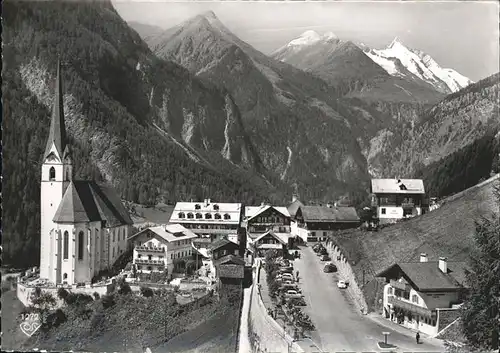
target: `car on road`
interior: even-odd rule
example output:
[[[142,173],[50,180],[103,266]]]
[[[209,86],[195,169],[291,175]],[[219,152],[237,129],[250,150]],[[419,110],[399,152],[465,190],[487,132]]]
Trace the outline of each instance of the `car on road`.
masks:
[[[337,283],[337,287],[343,289],[347,288],[347,282],[344,280],[339,280]]]
[[[293,266],[287,266],[285,267],[280,267],[279,269],[279,273],[283,274],[286,273],[292,273],[293,271]]]
[[[283,294],[285,298],[302,298],[302,294],[295,290],[290,289],[283,293]]]
[[[321,261],[329,261],[331,260],[329,256],[327,255],[322,255],[320,258]]]
[[[291,273],[283,273],[281,276],[281,278],[285,279],[294,280],[293,274]]]
[[[293,289],[299,291],[297,292],[301,292],[300,288],[297,285],[297,284],[290,281],[288,281],[286,282],[281,284],[281,288],[288,290],[289,289]]]
[[[337,268],[333,263],[329,262],[327,264],[326,262],[324,269],[322,270],[326,273],[337,272]]]

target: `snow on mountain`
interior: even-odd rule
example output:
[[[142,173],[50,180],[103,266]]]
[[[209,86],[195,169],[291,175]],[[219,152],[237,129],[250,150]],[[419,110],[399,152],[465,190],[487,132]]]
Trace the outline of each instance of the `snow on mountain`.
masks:
[[[300,46],[313,44],[321,40],[322,37],[316,32],[312,30],[308,30],[300,35],[299,37],[289,42],[287,46]]]
[[[390,75],[409,78],[413,75],[435,87],[439,91],[446,93],[451,93],[457,91],[474,82],[452,69],[441,68],[431,56],[421,51],[409,49],[396,37],[386,49],[371,49],[363,47],[366,54],[374,61],[387,71]]]
[[[278,60],[286,61],[286,58],[306,48],[318,43],[322,42],[339,41],[337,36],[332,32],[326,32],[325,34],[321,35],[316,32],[312,30],[307,30],[298,37],[294,39],[287,44],[281,47],[274,52],[270,55]]]

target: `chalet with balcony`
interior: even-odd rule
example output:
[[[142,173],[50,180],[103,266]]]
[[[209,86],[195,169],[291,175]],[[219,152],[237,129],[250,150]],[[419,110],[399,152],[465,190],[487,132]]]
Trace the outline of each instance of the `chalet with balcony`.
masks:
[[[384,288],[383,301],[383,309],[385,318],[408,328],[420,331],[433,336],[459,316],[458,310],[468,288],[465,282],[465,274],[467,266],[465,262],[448,262],[446,258],[442,257],[437,261],[428,261],[427,254],[421,254],[420,262],[397,263],[378,273],[376,277],[385,277],[387,283]]]
[[[300,206],[297,210],[291,226],[292,234],[298,236],[305,242],[313,242],[324,241],[329,237],[333,235],[334,231],[338,230],[358,227],[361,222],[354,207],[343,207],[328,205],[330,206]]]
[[[281,256],[285,256],[288,250],[289,234],[287,233],[275,233],[271,231],[267,231],[266,233],[262,234],[253,240],[250,245],[254,250],[257,256],[264,257],[266,252],[270,250],[275,250],[279,251]]]
[[[259,206],[249,206],[245,208],[244,224],[247,230],[247,233],[252,240],[269,231],[280,233],[290,233],[290,224],[291,220],[290,215],[286,207],[281,207],[266,205]]]
[[[376,209],[376,215],[381,224],[396,222],[398,220],[421,215],[423,212],[423,204],[425,200],[425,192],[423,180],[419,179],[372,179],[371,183],[372,203],[372,207]]]
[[[175,207],[170,219],[170,223],[175,223],[180,224],[194,233],[202,240],[206,240],[208,242],[212,242],[224,238],[237,237],[238,233],[238,229],[242,220],[243,208],[241,203],[221,203],[213,202],[209,199],[206,199],[202,202],[180,202],[176,203]]]
[[[169,274],[178,269],[184,268],[187,261],[193,257],[194,250],[192,247],[192,241],[197,238],[197,235],[180,225],[176,224],[165,225],[147,228],[133,235],[129,240],[133,245],[133,262],[138,272],[143,272],[147,273],[154,272],[162,272],[167,270]]]

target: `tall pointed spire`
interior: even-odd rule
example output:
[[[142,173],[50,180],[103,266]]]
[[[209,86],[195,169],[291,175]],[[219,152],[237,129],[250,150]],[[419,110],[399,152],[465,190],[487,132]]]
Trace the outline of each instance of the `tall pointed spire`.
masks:
[[[47,141],[45,153],[44,158],[46,158],[50,152],[53,144],[54,144],[60,157],[63,158],[63,154],[65,150],[66,144],[66,135],[63,104],[63,95],[61,75],[61,63],[58,58],[57,69],[57,75],[54,100],[51,121],[49,136]]]

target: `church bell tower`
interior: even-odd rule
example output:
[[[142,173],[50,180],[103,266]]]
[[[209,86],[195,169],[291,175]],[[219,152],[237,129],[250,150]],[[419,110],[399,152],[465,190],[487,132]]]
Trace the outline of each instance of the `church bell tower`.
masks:
[[[61,64],[58,60],[57,67],[57,74],[50,129],[44,154],[41,175],[41,201],[40,205],[41,213],[41,230],[40,234],[41,238],[40,269],[40,277],[48,279],[52,282],[57,282],[53,277],[54,270],[58,262],[56,257],[59,256],[56,247],[58,234],[57,229],[57,225],[53,222],[53,218],[67,188],[72,179],[72,160],[70,148],[67,142],[64,115],[62,82],[61,77]]]

